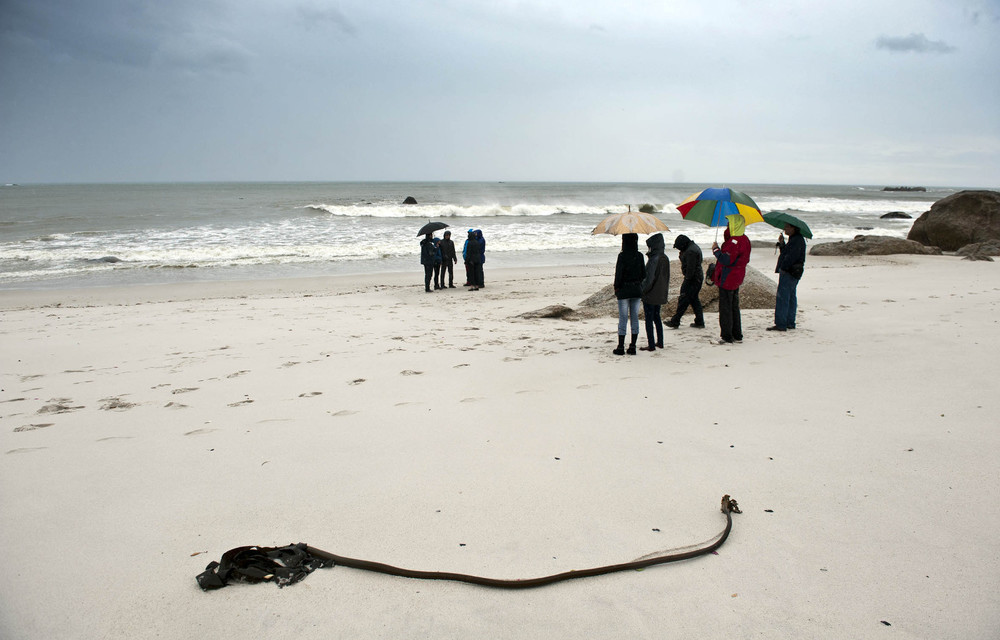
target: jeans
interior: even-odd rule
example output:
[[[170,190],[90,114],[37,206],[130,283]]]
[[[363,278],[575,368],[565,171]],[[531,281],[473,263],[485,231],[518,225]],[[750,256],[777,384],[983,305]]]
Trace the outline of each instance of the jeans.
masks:
[[[675,324],[679,323],[680,319],[686,311],[689,305],[694,313],[696,324],[704,324],[703,311],[702,305],[699,298],[699,293],[702,287],[702,283],[698,282],[689,288],[686,283],[682,283],[675,313],[672,318]]]
[[[663,327],[661,317],[661,305],[656,305],[643,303],[643,307],[645,319],[645,326],[646,334],[649,346],[662,346],[663,342]],[[656,339],[654,342],[654,326]]]
[[[445,285],[445,276],[447,273],[448,282],[448,286],[452,288],[454,279],[453,262],[450,260],[444,262],[442,266],[441,276],[441,285],[443,289]]]
[[[731,290],[719,289],[719,318],[721,337],[724,341],[729,342],[743,339],[739,301],[739,289]]]
[[[776,298],[774,321],[775,326],[782,329],[790,328],[794,328],[795,324],[797,307],[797,300],[796,291],[798,280],[788,273],[780,270]]]
[[[618,299],[619,322],[618,327],[618,335],[622,336],[626,335],[626,329],[630,320],[631,328],[631,334],[636,337],[639,332],[639,324],[638,317],[641,298],[630,298],[626,299]]]

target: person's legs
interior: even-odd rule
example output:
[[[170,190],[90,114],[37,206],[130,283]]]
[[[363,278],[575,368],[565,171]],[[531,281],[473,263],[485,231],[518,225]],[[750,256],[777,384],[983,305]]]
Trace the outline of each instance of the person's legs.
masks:
[[[430,283],[433,273],[433,265],[424,265],[424,270],[425,292],[431,292]]]
[[[788,310],[786,318],[787,320],[787,328],[791,328],[794,329],[796,325],[797,301],[797,288],[798,280],[790,276],[791,281]]]
[[[641,298],[630,298],[628,301],[628,307],[631,329],[631,333],[630,346],[626,352],[630,355],[635,355],[636,351],[636,346],[639,330],[639,321],[638,317],[641,302]]]
[[[440,289],[441,264],[435,264],[433,268],[434,289]]]
[[[732,307],[733,303],[733,291],[719,288],[719,314],[720,336],[723,341],[728,342],[733,342],[733,311]]]
[[[702,287],[702,283],[698,283],[689,289],[688,294],[690,305],[695,316],[694,322],[692,326],[699,327],[704,327],[704,323],[703,308],[699,297],[700,291]]]
[[[618,320],[618,344],[617,349],[613,350],[613,354],[618,355],[624,355],[625,353],[624,343],[628,320],[628,300],[619,299],[617,300],[618,306],[619,322]]]
[[[774,329],[781,331],[786,329],[788,325],[788,319],[790,296],[790,291],[789,280],[793,280],[790,275],[782,271],[779,274],[779,278],[776,295],[774,318]]]
[[[732,308],[733,312],[732,327],[732,333],[734,341],[742,341],[743,337],[741,320],[741,316],[739,294],[739,288],[733,291],[733,297]]]
[[[660,330],[660,346],[663,346],[663,326],[660,322],[659,314],[660,312],[660,305],[654,304],[647,304],[643,301],[642,306],[642,311],[646,318],[646,342],[648,346],[642,347],[642,351],[656,351],[656,336],[653,335],[654,326]]]
[[[475,277],[474,284],[476,288],[481,288],[484,286],[483,277],[483,267],[482,263],[478,263],[474,265],[474,271]]]
[[[680,323],[680,319],[686,311],[689,305],[689,299],[687,287],[685,283],[682,283],[681,285],[676,308],[674,314],[667,320],[666,325],[673,328],[678,328]]]
[[[448,288],[455,288],[453,283],[454,279],[454,266],[453,262],[449,260],[449,261],[445,263],[444,268],[446,270],[448,278]],[[442,286],[444,286],[444,270],[442,273]]]

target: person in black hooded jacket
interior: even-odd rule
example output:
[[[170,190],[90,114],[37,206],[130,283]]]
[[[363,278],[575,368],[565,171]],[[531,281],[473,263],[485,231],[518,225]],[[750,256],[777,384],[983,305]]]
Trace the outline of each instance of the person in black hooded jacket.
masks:
[[[645,319],[645,326],[648,345],[639,349],[646,351],[655,351],[656,347],[663,348],[663,327],[661,317],[661,306],[667,302],[668,296],[670,276],[669,261],[664,252],[665,242],[662,234],[658,233],[645,240],[649,250],[647,254],[646,274],[641,285],[643,307]],[[654,327],[656,339],[654,343]]]
[[[690,326],[696,328],[704,328],[704,322],[703,311],[699,296],[700,291],[703,285],[702,254],[700,247],[685,235],[679,235],[672,246],[679,250],[679,256],[683,277],[675,313],[665,324],[672,328],[678,328],[682,317],[690,304],[695,316],[695,320]]]
[[[612,352],[616,355],[622,355],[626,353],[624,342],[627,327],[631,322],[631,341],[627,353],[635,356],[639,325],[638,320],[639,306],[642,295],[641,285],[645,275],[645,263],[642,255],[638,249],[638,234],[628,233],[622,236],[622,249],[617,258],[614,282],[614,290],[618,303],[619,314],[618,337],[618,347]]]

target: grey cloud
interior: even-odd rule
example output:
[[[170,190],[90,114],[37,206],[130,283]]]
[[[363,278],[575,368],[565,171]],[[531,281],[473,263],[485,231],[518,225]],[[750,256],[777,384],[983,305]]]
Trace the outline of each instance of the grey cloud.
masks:
[[[882,36],[877,39],[876,44],[876,48],[883,49],[893,52],[938,53],[942,54],[955,52],[957,48],[942,41],[931,41],[922,33],[914,33],[907,36],[899,37]]]
[[[353,23],[338,9],[331,7],[325,7],[321,8],[311,4],[297,6],[298,15],[301,22],[309,29],[310,29],[322,24],[326,24],[331,25],[342,32],[348,35],[355,35],[357,30]]]
[[[0,0],[0,35],[4,48],[12,43],[29,44],[37,51],[52,56],[138,67],[157,65],[177,66],[187,70],[199,68],[225,72],[244,68],[250,56],[244,48],[216,28],[225,24],[220,5],[210,0],[202,2],[182,0],[163,5],[156,3],[138,3],[127,0],[97,0],[85,3],[74,0]]]

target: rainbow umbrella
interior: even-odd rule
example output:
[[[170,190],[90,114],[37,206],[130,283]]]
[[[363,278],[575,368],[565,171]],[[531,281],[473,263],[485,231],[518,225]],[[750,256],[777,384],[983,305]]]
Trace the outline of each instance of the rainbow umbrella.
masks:
[[[747,194],[727,188],[709,188],[691,196],[676,207],[685,219],[695,221],[711,227],[727,227],[726,216],[739,214],[744,217],[746,224],[750,224],[764,221],[758,205]]]

